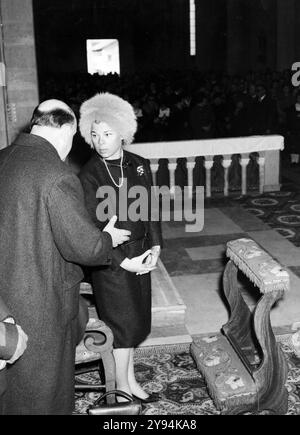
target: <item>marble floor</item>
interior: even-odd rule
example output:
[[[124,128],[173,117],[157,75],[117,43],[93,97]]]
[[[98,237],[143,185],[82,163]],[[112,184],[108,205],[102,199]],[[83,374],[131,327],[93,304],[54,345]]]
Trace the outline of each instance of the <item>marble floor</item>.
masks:
[[[187,332],[191,338],[198,335],[219,331],[221,327],[228,319],[228,312],[222,296],[222,277],[226,260],[226,245],[228,241],[244,237],[253,239],[287,269],[290,275],[290,290],[281,301],[274,306],[271,312],[271,323],[274,328],[285,332],[300,327],[300,247],[295,246],[292,242],[262,220],[248,211],[232,198],[208,201],[205,205],[204,224],[203,231],[196,233],[186,233],[184,224],[180,222],[163,222],[164,248],[161,255],[162,262],[181,298],[186,307],[185,325]],[[300,183],[300,168],[291,169],[287,168],[283,175],[283,180],[291,188],[299,189]],[[168,335],[167,328],[164,333],[160,330],[160,336]]]

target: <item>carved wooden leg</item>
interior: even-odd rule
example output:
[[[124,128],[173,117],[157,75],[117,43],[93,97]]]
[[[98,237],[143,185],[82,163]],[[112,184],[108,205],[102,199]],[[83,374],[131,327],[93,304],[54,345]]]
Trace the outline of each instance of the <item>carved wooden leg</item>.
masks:
[[[241,347],[247,353],[254,353],[256,349],[255,344],[251,335],[252,323],[252,315],[238,288],[237,275],[238,269],[230,259],[226,266],[223,279],[224,292],[230,307],[230,317],[228,323],[223,326],[222,330],[230,341],[234,348]]]
[[[97,330],[89,330],[86,332],[86,336],[84,340],[86,347],[91,351],[99,353],[102,360],[103,368],[104,368],[105,384],[106,391],[110,391],[115,389],[115,381],[116,377],[115,368],[115,361],[113,355],[113,335],[111,330],[107,326],[104,322],[98,320],[98,325]],[[107,403],[115,403],[115,396],[110,394],[107,398]],[[103,343],[103,335],[105,339]],[[101,372],[99,369],[99,376]]]
[[[288,373],[288,365],[281,349],[275,338],[270,321],[270,311],[275,302],[282,297],[282,291],[275,291],[264,294],[256,308],[254,316],[254,326],[255,332],[263,353],[264,357],[260,366],[253,375],[260,392],[259,410],[268,410],[274,413],[283,414],[287,412],[288,403],[287,398],[287,392],[285,385]]]

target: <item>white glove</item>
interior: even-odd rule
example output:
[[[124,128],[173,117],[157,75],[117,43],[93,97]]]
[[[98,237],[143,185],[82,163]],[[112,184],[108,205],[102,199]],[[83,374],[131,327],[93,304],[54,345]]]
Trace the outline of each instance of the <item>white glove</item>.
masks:
[[[146,266],[151,267],[155,267],[157,263],[159,256],[160,256],[160,252],[161,250],[159,245],[157,245],[152,247],[150,255],[147,258],[145,262]]]
[[[146,263],[144,263],[145,258],[150,254],[151,254],[151,250],[146,250],[142,255],[132,258],[133,259],[125,258],[123,261],[120,265],[122,268],[130,272],[136,273],[138,275],[144,274],[149,272],[155,269],[155,267],[146,265]]]
[[[104,227],[103,231],[109,233],[112,239],[112,244],[114,248],[121,244],[122,244],[130,239],[131,232],[127,230],[115,228],[115,224],[117,221],[117,216],[113,216],[109,221],[107,225]]]

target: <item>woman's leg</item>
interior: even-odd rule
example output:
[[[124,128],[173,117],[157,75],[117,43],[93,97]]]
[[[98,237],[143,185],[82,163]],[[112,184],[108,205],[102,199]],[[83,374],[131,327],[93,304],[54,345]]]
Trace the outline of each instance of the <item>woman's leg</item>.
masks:
[[[134,372],[134,357],[133,359],[134,354],[134,350],[132,347],[130,350],[129,364],[128,367],[128,380],[131,391],[134,395],[141,399],[145,399],[149,397],[149,395],[147,394],[136,380]]]
[[[130,357],[131,349],[129,348],[118,348],[113,350],[115,360],[116,368],[116,388],[127,393],[131,395],[132,393],[128,380],[128,374]],[[119,398],[118,401],[126,401],[126,399]]]

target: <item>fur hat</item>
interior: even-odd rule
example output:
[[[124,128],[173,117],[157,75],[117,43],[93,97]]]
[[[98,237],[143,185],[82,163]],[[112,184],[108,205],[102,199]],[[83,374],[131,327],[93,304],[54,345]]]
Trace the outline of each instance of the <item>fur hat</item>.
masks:
[[[116,95],[105,92],[106,93],[99,93],[82,104],[80,108],[80,115],[79,126],[80,132],[86,142],[92,146],[91,133],[91,127],[94,122],[105,122],[118,133],[124,140],[125,144],[129,144],[133,141],[137,126],[136,116],[133,107],[128,102]]]

